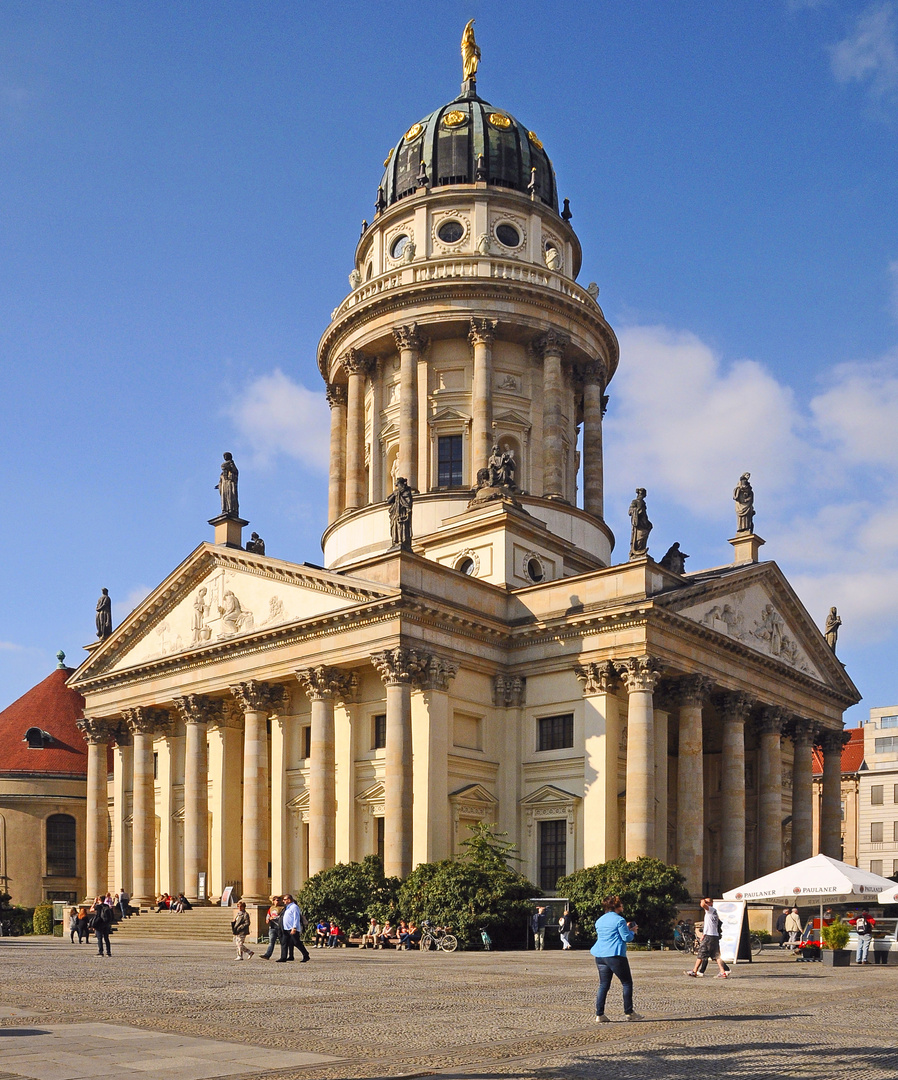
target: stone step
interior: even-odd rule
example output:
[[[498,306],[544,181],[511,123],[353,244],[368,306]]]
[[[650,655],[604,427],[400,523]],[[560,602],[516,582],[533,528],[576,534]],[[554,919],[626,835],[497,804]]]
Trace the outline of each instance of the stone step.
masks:
[[[145,912],[121,921],[116,925],[115,936],[120,940],[151,938],[163,938],[173,940],[206,940],[227,941],[230,935],[230,924],[235,912],[235,908],[196,908],[184,913],[159,912]]]

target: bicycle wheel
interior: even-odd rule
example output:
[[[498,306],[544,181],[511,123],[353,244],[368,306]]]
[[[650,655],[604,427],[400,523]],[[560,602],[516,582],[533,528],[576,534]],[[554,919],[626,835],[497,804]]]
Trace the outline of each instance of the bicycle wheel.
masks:
[[[440,939],[439,945],[442,950],[448,952],[454,952],[458,946],[458,940],[454,935],[446,934]]]
[[[420,951],[431,951],[434,944],[434,939],[429,933],[422,936],[420,943]]]
[[[675,949],[680,952],[686,952],[688,947],[686,939],[682,933],[676,932],[674,939]]]
[[[756,934],[751,934],[749,940],[750,947],[751,951],[754,955],[758,955],[762,951],[763,945],[761,938]]]

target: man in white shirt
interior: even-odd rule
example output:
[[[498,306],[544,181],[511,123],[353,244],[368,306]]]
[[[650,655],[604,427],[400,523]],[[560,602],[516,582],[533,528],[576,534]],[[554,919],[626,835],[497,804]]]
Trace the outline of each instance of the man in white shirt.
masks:
[[[306,962],[310,959],[309,954],[302,940],[302,919],[300,910],[291,894],[286,894],[283,899],[286,905],[282,915],[281,954],[276,963],[294,961],[294,948],[298,947],[302,955],[302,962]]]
[[[703,961],[715,960],[719,969],[717,977],[726,979],[730,976],[720,956],[720,919],[711,899],[706,897],[701,900],[701,906],[704,912],[703,928],[701,934],[701,940],[694,968],[685,972],[688,976],[697,977]]]

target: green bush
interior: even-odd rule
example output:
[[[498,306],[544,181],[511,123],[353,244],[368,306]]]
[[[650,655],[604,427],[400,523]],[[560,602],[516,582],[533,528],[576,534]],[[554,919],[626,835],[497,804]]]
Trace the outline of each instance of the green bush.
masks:
[[[310,926],[322,918],[333,919],[345,934],[359,934],[365,930],[372,915],[382,919],[395,908],[399,879],[385,876],[382,862],[377,855],[368,855],[360,862],[342,863],[319,872],[308,879],[296,897],[298,903]]]
[[[643,857],[633,861],[620,858],[576,871],[558,881],[556,890],[560,896],[567,897],[577,912],[581,930],[590,941],[595,939],[594,921],[604,913],[603,902],[607,896],[619,895],[623,902],[625,919],[638,923],[637,942],[670,940],[678,906],[690,900],[684,878],[677,868],[657,859]]]
[[[34,909],[33,920],[33,930],[35,934],[46,935],[51,935],[53,931],[53,907],[52,903],[41,903]]]
[[[824,947],[833,950],[845,949],[849,940],[850,930],[850,926],[838,917],[829,925],[823,927],[822,934]]]

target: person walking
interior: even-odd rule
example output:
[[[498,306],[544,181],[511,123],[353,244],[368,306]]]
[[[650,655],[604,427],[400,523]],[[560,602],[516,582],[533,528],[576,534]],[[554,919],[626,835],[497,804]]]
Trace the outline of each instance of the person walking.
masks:
[[[802,931],[802,924],[797,908],[792,908],[786,918],[786,930],[789,935],[789,941],[788,948],[794,953],[798,945]]]
[[[298,947],[303,956],[301,962],[306,962],[311,958],[302,940],[304,925],[302,914],[292,895],[288,894],[283,897],[285,905],[281,920],[282,929],[281,944],[281,956],[274,962],[278,963],[294,961],[294,949]]]
[[[781,949],[785,948],[789,940],[789,935],[786,929],[786,922],[791,909],[785,907],[776,920],[775,929],[781,936],[779,947]]]
[[[110,943],[110,930],[113,920],[113,916],[111,906],[107,905],[103,897],[97,897],[89,924],[95,933],[98,947],[98,955],[103,956],[103,946],[105,941],[107,957],[111,956]]]
[[[533,933],[535,950],[540,951],[544,951],[545,934],[547,922],[546,909],[540,905],[532,916],[531,921],[531,928]]]
[[[696,961],[693,969],[688,970],[684,973],[691,977],[698,977],[700,968],[710,960],[715,960],[719,969],[717,977],[726,979],[730,976],[727,968],[720,956],[720,920],[719,915],[713,905],[711,898],[705,896],[700,903],[704,913],[703,927],[701,933],[701,939]]]
[[[82,944],[82,937],[78,923],[78,909],[75,907],[71,907],[69,913],[69,921],[70,940],[73,945],[76,933],[78,936],[78,943]]]
[[[268,931],[269,943],[266,952],[260,954],[260,959],[266,960],[270,958],[276,945],[280,943],[281,935],[281,925],[280,921],[282,909],[280,896],[271,896],[269,908],[266,913],[266,923]]]
[[[237,910],[231,924],[237,955],[233,958],[238,961],[243,961],[246,953],[251,959],[255,953],[244,945],[250,929],[250,917],[247,911],[245,902],[239,901],[236,906]]]
[[[607,995],[615,975],[621,981],[625,1018],[629,1021],[643,1020],[644,1016],[634,1011],[633,1000],[633,983],[627,955],[627,943],[633,940],[638,927],[635,922],[626,922],[623,916],[623,903],[618,895],[607,897],[603,904],[605,912],[595,923],[597,939],[590,951],[595,958],[599,976],[599,984],[596,997],[596,1009],[595,1022],[600,1023],[610,1022],[604,1011]]]
[[[562,951],[572,950],[572,946],[570,940],[570,936],[573,930],[573,918],[569,908],[566,908],[559,920],[559,935],[562,942]]]

